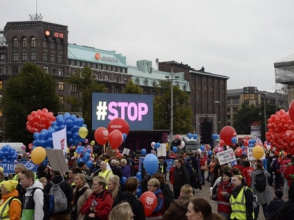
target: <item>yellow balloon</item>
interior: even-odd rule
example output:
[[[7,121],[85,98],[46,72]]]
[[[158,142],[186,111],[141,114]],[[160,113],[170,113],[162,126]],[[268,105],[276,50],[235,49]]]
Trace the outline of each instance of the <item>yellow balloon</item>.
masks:
[[[79,136],[82,138],[86,138],[86,137],[88,134],[88,129],[85,127],[80,127],[79,131],[78,132]]]
[[[95,141],[93,139],[91,142],[92,147],[94,144],[95,146]]]
[[[74,153],[74,157],[77,157],[78,155],[75,151]]]
[[[262,147],[258,145],[256,145],[252,150],[252,156],[256,158],[257,159],[258,159],[262,158],[264,154],[264,150],[263,147]]]
[[[46,156],[46,152],[44,148],[42,147],[36,147],[36,149],[35,147],[31,153],[31,159],[34,164],[39,164],[43,162],[45,160]]]

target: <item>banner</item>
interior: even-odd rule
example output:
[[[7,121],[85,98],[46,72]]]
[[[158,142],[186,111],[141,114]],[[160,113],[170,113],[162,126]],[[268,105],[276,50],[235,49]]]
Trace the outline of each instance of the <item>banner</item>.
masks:
[[[247,148],[247,157],[249,161],[256,160],[256,159],[255,156],[254,158],[252,154],[253,148]],[[260,158],[260,160],[265,159],[265,152],[262,158]]]
[[[68,154],[67,153],[67,145],[66,130],[66,126],[65,128],[59,131],[52,133],[53,145],[54,149],[60,149],[62,150],[64,155]]]
[[[20,161],[16,162],[4,162],[6,163],[0,162],[0,168],[1,166],[4,170],[4,174],[15,174],[15,170],[14,169],[15,165],[19,163],[23,163],[27,170],[31,170],[35,172],[37,172],[38,165],[36,165],[32,162],[28,161]]]
[[[236,160],[235,155],[233,149],[231,149],[217,153],[217,157],[219,161],[220,165],[222,165]]]

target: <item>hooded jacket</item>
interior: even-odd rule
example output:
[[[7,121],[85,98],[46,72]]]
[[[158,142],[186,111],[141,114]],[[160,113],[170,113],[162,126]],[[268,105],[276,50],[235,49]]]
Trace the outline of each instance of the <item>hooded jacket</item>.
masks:
[[[124,192],[118,191],[118,194],[114,202],[113,207],[114,207],[120,203],[123,202],[128,202],[130,205],[132,209],[132,211],[135,216],[134,215],[134,220],[144,220],[146,219],[144,213],[144,209],[142,203],[137,199],[135,195],[129,192]]]
[[[42,190],[43,189],[43,185],[39,181],[35,181],[31,186],[27,188],[22,201],[23,206],[21,219],[24,220],[30,220],[34,219],[35,220],[43,220],[44,214],[43,208],[44,202],[44,194]],[[33,192],[34,187],[39,189],[35,189],[35,190],[34,194]]]
[[[188,205],[190,201],[188,196],[181,196],[176,200],[175,200],[165,212],[163,216],[163,220],[185,220],[187,219],[186,215],[188,207]]]
[[[8,213],[9,217],[10,220],[20,220],[21,214],[21,204],[20,200],[16,199],[18,200],[14,199],[16,200],[11,200],[10,203],[9,209]],[[3,202],[1,206],[0,207],[3,208],[2,206],[4,205],[7,200],[8,199],[12,197],[18,197],[18,192],[15,188],[14,190],[6,194],[3,194],[2,197]],[[2,217],[4,216],[0,216],[0,218]]]

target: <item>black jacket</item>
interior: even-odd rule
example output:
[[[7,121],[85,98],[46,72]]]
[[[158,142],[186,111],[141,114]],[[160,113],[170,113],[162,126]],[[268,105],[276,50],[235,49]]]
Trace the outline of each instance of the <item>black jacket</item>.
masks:
[[[173,186],[174,190],[180,190],[182,186],[186,184],[190,184],[190,177],[188,171],[183,164],[180,168],[176,168],[175,166],[174,175],[174,184]]]
[[[135,215],[134,220],[145,220],[146,218],[145,219],[144,209],[142,204],[136,197],[136,196],[129,192],[124,192],[118,191],[118,194],[113,204],[113,208],[114,207],[120,203],[123,202],[128,202],[130,205],[132,209],[133,214]]]
[[[72,205],[71,203],[73,199],[73,190],[69,183],[63,180],[61,176],[54,176],[52,180],[53,183],[56,184],[60,183],[60,187],[64,193],[67,198],[68,203],[67,210],[60,213],[57,214],[63,214],[70,213],[72,210]],[[44,192],[50,193],[50,190],[52,186],[53,186],[51,182],[48,182],[44,189]],[[59,182],[64,181],[61,183]]]

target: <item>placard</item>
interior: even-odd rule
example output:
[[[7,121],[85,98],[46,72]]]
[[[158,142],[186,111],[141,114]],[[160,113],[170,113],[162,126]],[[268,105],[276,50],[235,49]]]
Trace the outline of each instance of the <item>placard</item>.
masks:
[[[160,144],[160,146],[161,147],[157,148],[157,156],[160,157],[166,157],[166,144],[164,143],[165,144]]]
[[[66,130],[66,126],[65,128],[59,131],[52,133],[53,145],[54,149],[59,149],[63,151],[63,155],[66,155],[67,153],[67,139],[66,134],[67,134]]]
[[[122,155],[127,154],[125,155],[129,155],[130,151],[130,149],[126,148],[124,148],[122,154]]]
[[[53,171],[66,172],[70,171],[67,164],[62,150],[50,149],[45,149],[46,151],[47,156],[51,167],[52,167]]]
[[[219,161],[220,165],[222,165],[228,163],[232,161],[235,161],[236,159],[233,149],[231,149],[217,153],[217,157]]]

